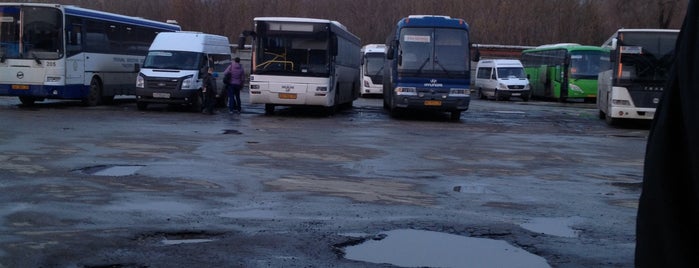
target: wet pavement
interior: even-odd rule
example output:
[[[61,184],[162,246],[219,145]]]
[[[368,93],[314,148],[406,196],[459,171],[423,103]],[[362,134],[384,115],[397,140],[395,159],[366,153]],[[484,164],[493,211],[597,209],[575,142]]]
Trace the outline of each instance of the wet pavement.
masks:
[[[242,114],[219,113],[211,116],[188,112],[187,108],[153,105],[146,111],[137,111],[134,100],[126,97],[109,106],[83,107],[78,102],[50,101],[23,108],[17,99],[0,96],[0,267],[503,267],[633,267],[635,220],[648,127],[642,122],[611,128],[598,118],[593,104],[475,100],[459,122],[450,122],[448,114],[410,113],[395,119],[383,111],[380,98],[360,98],[353,107],[330,116],[317,109],[278,108],[273,116],[264,116],[264,107],[246,104]]]

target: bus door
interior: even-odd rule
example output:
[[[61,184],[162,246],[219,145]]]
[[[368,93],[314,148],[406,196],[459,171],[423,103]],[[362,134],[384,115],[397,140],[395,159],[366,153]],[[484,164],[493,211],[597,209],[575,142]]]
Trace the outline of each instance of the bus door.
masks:
[[[65,69],[66,85],[85,85],[85,53],[82,53],[83,49],[82,47],[84,42],[83,39],[82,25],[78,23],[76,18],[76,22],[69,24],[68,30],[66,32],[67,37],[66,40],[66,62]]]

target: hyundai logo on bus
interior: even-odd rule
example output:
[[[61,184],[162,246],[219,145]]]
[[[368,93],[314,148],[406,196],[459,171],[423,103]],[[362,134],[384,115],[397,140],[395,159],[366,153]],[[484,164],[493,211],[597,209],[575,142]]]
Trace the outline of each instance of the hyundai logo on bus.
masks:
[[[427,87],[443,87],[443,85],[442,83],[438,83],[437,79],[431,79],[429,83],[425,83],[424,86]]]
[[[285,89],[286,92],[289,92],[294,89],[294,86],[292,85],[282,85],[282,88]]]
[[[16,77],[19,79],[23,79],[24,75],[24,73],[20,71],[16,74]]]

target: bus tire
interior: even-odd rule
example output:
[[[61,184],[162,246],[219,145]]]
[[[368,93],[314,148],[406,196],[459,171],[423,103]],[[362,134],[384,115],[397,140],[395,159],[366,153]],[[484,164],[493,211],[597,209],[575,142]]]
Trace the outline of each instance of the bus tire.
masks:
[[[24,96],[20,96],[19,99],[22,104],[23,105],[27,106],[31,106],[35,104],[36,100],[36,98],[32,97]]]
[[[482,88],[479,88],[477,92],[478,92],[478,95],[479,99],[480,99],[484,100],[488,98],[483,94]]]
[[[148,103],[146,102],[137,101],[137,109],[142,111],[147,109]]]
[[[598,118],[601,119],[606,119],[606,115],[602,110],[598,110]]]
[[[95,77],[93,77],[90,84],[87,96],[86,95],[84,99],[83,97],[82,103],[86,106],[94,106],[99,105],[102,98],[101,93],[102,95],[102,87],[101,83],[99,79]]]
[[[615,126],[619,124],[619,119],[614,118],[608,114],[605,114],[605,119],[606,123],[610,126]]]
[[[460,121],[461,115],[461,111],[455,110],[457,111],[451,111],[450,118],[453,121]]]
[[[274,104],[265,104],[265,115],[272,115],[274,114],[275,106]]]

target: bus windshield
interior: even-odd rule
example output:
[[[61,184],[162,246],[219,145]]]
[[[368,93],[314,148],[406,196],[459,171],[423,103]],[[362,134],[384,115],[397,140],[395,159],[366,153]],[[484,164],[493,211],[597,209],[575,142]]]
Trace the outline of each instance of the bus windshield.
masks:
[[[62,33],[62,14],[59,9],[47,7],[19,6],[4,6],[0,8],[0,57],[3,59],[33,59],[37,60],[50,59],[57,59],[63,56]]]
[[[424,74],[431,77],[461,77],[465,76],[468,69],[469,58],[468,31],[461,29],[437,28],[403,28],[400,33],[399,45],[400,43],[398,70],[400,73],[420,76]]]
[[[382,76],[384,67],[385,55],[384,53],[365,53],[365,58],[364,73],[369,76]]]
[[[571,52],[570,77],[576,79],[597,79],[599,73],[610,69],[609,54],[601,51],[580,51],[576,50]]]
[[[143,64],[143,68],[160,69],[192,70],[198,70],[200,65],[199,62],[206,59],[201,59],[201,53],[180,51],[150,51],[146,57]]]
[[[257,42],[255,63],[253,72],[257,74],[275,74],[301,76],[327,76],[330,72],[328,63],[330,59],[328,50],[329,44],[329,33],[326,31],[275,31],[269,30],[261,32]],[[313,24],[308,26],[313,29]]]
[[[619,48],[620,52],[619,57],[620,65],[622,69],[619,78],[623,79],[643,81],[662,81],[667,80],[672,63],[677,33],[637,33],[629,32],[620,34],[619,41]]]

